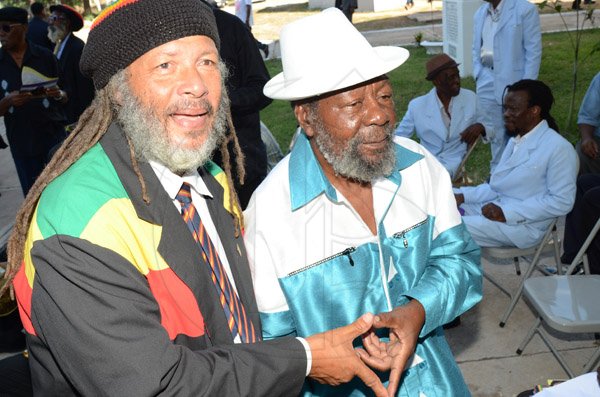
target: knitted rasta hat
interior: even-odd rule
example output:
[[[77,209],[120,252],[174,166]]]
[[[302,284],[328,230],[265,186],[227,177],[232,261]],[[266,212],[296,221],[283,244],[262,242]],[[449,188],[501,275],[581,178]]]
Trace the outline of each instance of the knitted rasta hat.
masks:
[[[102,12],[93,23],[80,60],[80,67],[84,75],[92,78],[96,89],[102,89],[118,71],[127,67],[138,58],[147,52],[163,44],[185,37],[199,35],[211,38],[219,50],[220,42],[213,12],[209,6],[198,0],[119,0]]]

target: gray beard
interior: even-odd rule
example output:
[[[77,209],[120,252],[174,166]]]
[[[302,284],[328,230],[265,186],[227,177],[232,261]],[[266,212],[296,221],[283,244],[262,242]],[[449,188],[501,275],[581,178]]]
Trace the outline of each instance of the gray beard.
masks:
[[[118,86],[121,97],[121,106],[117,109],[116,116],[118,122],[130,140],[137,158],[146,161],[155,161],[165,166],[175,174],[182,175],[197,169],[210,159],[213,152],[226,136],[227,124],[227,110],[229,106],[229,100],[224,90],[212,125],[205,141],[199,148],[190,149],[181,147],[170,139],[166,128],[152,109],[141,104],[131,91],[126,81]],[[204,99],[186,101],[176,104],[179,108],[184,108],[199,101],[203,102],[202,106],[208,110],[211,115],[215,112],[212,106]],[[198,131],[190,131],[189,134],[202,133]]]
[[[51,42],[55,44],[61,40],[66,36],[66,31],[58,27],[54,26],[49,26],[48,28],[48,32],[47,36]]]
[[[371,161],[363,157],[359,150],[359,146],[362,141],[362,137],[358,134],[351,138],[343,148],[336,148],[337,144],[325,127],[319,120],[314,126],[317,131],[316,140],[316,144],[323,156],[332,167],[336,174],[355,181],[369,183],[377,178],[389,176],[392,172],[396,161],[396,156],[393,139],[393,127],[389,126],[385,127],[388,138],[388,144],[376,161]]]

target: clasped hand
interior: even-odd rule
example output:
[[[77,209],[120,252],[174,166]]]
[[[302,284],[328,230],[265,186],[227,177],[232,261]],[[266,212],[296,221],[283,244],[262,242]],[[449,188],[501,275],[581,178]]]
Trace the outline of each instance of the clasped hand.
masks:
[[[312,336],[306,339],[311,349],[313,363],[309,377],[326,384],[336,385],[350,381],[356,375],[380,397],[390,397],[395,395],[399,386],[400,378],[408,360],[414,353],[418,337],[425,320],[425,312],[421,304],[415,300],[411,300],[408,304],[395,308],[393,311],[376,315],[366,314],[350,325]],[[369,367],[373,368],[379,371],[390,371],[388,387],[384,387],[379,378]],[[383,342],[376,335],[374,331],[379,328],[389,328],[389,342]],[[364,349],[354,349],[351,342],[358,336],[362,336]]]

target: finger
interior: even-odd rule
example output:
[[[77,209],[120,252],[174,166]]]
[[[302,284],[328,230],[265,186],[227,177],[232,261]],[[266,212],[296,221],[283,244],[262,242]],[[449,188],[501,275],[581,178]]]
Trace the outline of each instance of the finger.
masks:
[[[381,353],[381,349],[379,341],[379,339],[372,333],[369,334],[363,337],[363,345],[365,349],[368,353],[372,355],[375,354],[380,355]]]
[[[372,389],[377,397],[388,397],[388,393],[378,376],[363,363],[359,360],[357,360],[358,365],[355,372],[358,377],[365,383],[365,385]]]
[[[361,335],[364,334],[370,330],[373,324],[373,314],[369,313],[365,313],[353,323],[339,329],[340,335],[344,340],[352,340]]]
[[[391,312],[384,312],[386,313],[381,313],[377,314],[374,318],[373,326],[376,328],[390,328],[394,326],[393,321],[393,316],[389,313]]]
[[[395,352],[388,352],[396,355],[392,361],[389,376],[389,380],[387,390],[389,396],[395,396],[400,383],[400,379],[406,365],[407,360],[409,359],[412,353],[406,349],[402,349],[402,344],[398,343],[391,349]]]
[[[387,371],[390,367],[390,361],[387,361],[379,357],[371,355],[366,351],[362,349],[358,348],[355,350],[359,358],[370,367],[378,370],[379,371]]]

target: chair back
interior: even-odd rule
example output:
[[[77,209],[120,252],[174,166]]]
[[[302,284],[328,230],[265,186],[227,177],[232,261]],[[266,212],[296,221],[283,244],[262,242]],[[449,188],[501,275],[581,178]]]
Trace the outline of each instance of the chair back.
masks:
[[[586,273],[589,273],[589,266],[587,262],[587,251],[589,246],[595,237],[597,233],[600,228],[600,217],[596,222],[594,226],[579,250],[573,261],[569,266],[565,274],[572,274],[579,264],[583,262],[584,264],[584,269]]]

